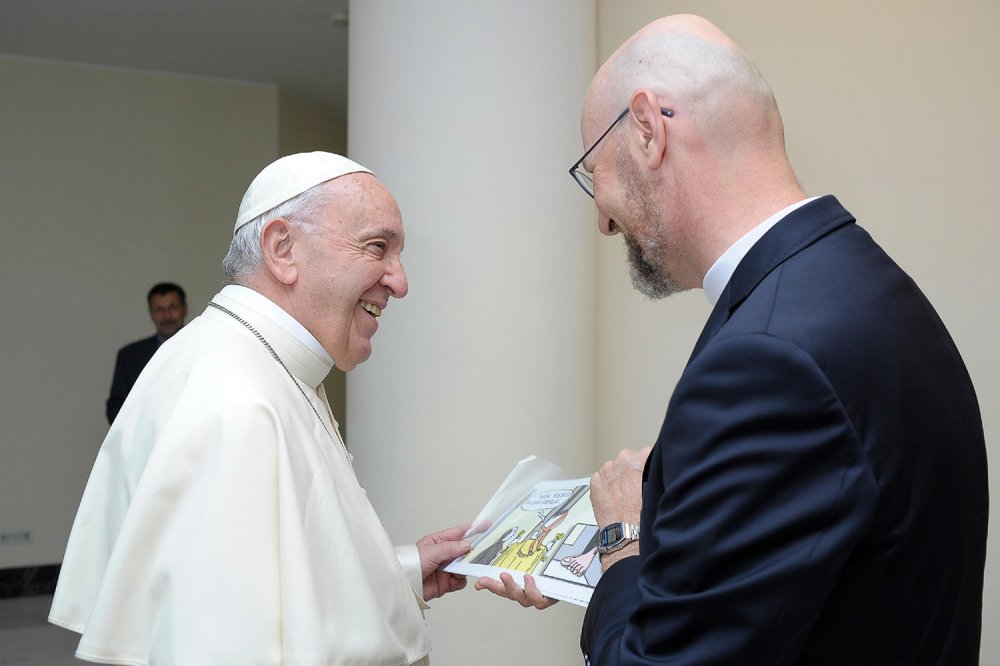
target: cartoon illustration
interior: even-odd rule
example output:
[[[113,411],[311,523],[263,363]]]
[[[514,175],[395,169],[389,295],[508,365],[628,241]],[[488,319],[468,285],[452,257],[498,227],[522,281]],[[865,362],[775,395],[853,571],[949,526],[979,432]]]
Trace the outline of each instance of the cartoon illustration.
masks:
[[[553,556],[552,561],[542,572],[543,576],[559,579],[591,587],[595,586],[601,575],[602,571],[596,549],[598,540],[599,532],[596,524],[578,524],[575,531],[567,538]]]
[[[596,553],[596,547],[579,556],[567,556],[561,560],[561,564],[565,567],[572,573],[577,576],[583,576],[595,557]]]
[[[552,517],[547,518],[540,523],[529,533],[525,539],[508,547],[493,565],[500,568],[526,572],[533,572],[539,562],[546,560],[545,556],[550,547],[542,544],[548,533],[557,525],[565,519],[567,513],[565,511]],[[564,535],[559,534],[554,538],[553,543]]]
[[[492,565],[501,553],[506,550],[515,541],[524,534],[524,530],[520,530],[516,527],[510,527],[499,539],[494,542],[487,548],[480,552],[475,558],[471,559],[472,563],[477,564]]]
[[[600,560],[596,556],[597,529],[589,494],[589,478],[564,481],[548,481],[539,483],[515,505],[502,513],[465,556],[454,561],[445,570],[468,575],[497,577],[501,571],[507,571],[520,582],[527,573],[533,574],[542,593],[580,605],[586,605],[601,574]]]

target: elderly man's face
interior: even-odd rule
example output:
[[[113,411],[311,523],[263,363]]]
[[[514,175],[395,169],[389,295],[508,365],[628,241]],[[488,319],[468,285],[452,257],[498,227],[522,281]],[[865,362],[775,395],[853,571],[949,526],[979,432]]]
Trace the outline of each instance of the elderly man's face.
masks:
[[[598,209],[597,227],[606,236],[622,235],[629,263],[629,274],[636,289],[651,299],[663,298],[683,290],[675,280],[671,267],[676,265],[680,250],[674,227],[679,217],[682,197],[659,182],[656,192],[649,176],[628,152],[628,132],[632,131],[629,115],[622,117],[608,128],[610,106],[597,104],[598,93],[592,92],[584,108],[581,124],[584,147],[593,148],[582,167],[590,173],[594,184],[594,202]],[[668,202],[673,209],[666,214],[662,202]]]
[[[377,318],[386,306],[390,297],[403,298],[408,290],[407,278],[400,259],[404,238],[400,211],[391,194],[370,174],[353,174],[337,179],[332,185],[341,195],[319,215],[318,228],[304,237],[306,261],[299,278],[303,289],[305,312],[296,313],[297,317],[328,351],[339,369],[349,371],[369,357],[372,351],[372,339],[378,327]]]
[[[622,234],[629,262],[630,276],[636,289],[651,299],[663,298],[683,290],[674,280],[668,267],[676,249],[671,227],[673,220],[665,215],[648,182],[642,179],[637,164],[629,157],[622,132],[626,131],[628,118],[624,118],[606,137],[588,159],[584,166],[592,171],[595,193],[595,203],[599,211],[598,224],[599,230],[606,235]],[[585,144],[589,136],[596,137],[603,126],[600,122],[593,120],[584,129]],[[676,202],[677,196],[665,196]]]

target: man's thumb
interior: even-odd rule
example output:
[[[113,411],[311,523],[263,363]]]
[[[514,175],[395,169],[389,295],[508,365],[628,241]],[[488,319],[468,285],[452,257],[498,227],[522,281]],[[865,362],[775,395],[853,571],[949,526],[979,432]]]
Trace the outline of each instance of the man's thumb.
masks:
[[[449,561],[469,551],[470,549],[470,542],[466,540],[458,541],[447,541],[435,544],[430,544],[425,547],[427,559],[436,566],[444,562]]]

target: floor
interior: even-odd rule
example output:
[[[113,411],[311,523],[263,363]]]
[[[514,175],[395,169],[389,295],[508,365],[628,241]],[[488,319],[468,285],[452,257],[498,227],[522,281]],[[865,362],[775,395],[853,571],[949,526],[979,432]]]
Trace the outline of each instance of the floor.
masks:
[[[46,619],[52,600],[51,594],[0,599],[0,666],[81,666],[87,663],[74,659],[73,655],[79,638],[78,634],[49,624]]]

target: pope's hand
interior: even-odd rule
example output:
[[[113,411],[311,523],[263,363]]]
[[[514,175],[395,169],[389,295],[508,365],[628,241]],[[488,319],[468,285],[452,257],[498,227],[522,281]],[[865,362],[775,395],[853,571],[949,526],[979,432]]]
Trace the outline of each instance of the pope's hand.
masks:
[[[463,524],[425,536],[416,542],[420,558],[423,583],[423,598],[428,601],[465,587],[466,583],[465,576],[450,573],[440,570],[441,566],[449,563],[455,558],[468,552],[472,544],[463,538],[470,524]]]
[[[523,607],[532,607],[542,610],[555,604],[558,600],[543,596],[538,589],[531,574],[525,574],[525,587],[521,588],[513,579],[509,573],[503,572],[500,576],[500,581],[487,577],[483,577],[477,580],[475,586],[476,590],[488,590],[499,596],[515,601]]]

